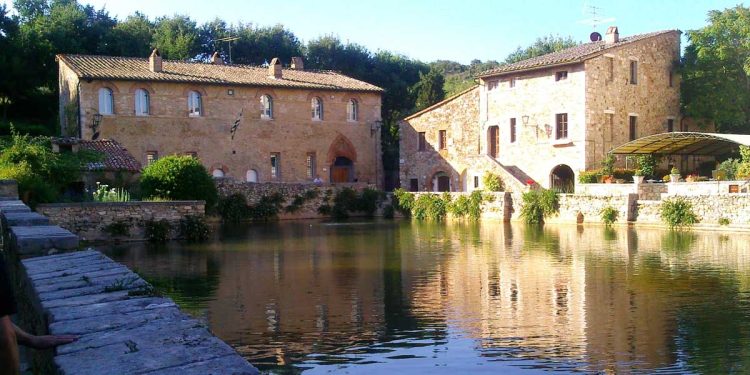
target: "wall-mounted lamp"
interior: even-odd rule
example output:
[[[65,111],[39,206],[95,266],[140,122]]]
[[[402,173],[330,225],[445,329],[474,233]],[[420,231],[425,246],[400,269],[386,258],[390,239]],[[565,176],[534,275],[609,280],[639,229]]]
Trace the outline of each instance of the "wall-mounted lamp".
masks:
[[[93,115],[93,117],[91,127],[91,128],[93,132],[92,136],[92,140],[94,140],[98,139],[99,135],[98,128],[101,123],[103,117],[104,116],[98,113],[97,113]]]
[[[527,126],[529,121],[529,116],[527,115],[523,115],[522,117],[522,121],[524,126]]]

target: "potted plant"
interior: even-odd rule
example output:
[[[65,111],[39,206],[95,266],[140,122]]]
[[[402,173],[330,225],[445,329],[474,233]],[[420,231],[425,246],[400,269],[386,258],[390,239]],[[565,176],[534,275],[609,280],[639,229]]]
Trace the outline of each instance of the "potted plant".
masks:
[[[670,182],[678,182],[680,178],[680,170],[675,167],[673,167],[670,172]]]
[[[615,158],[613,154],[608,154],[602,162],[602,170],[601,168],[602,176],[602,182],[606,183],[610,183],[614,182],[614,176],[613,178]]]
[[[639,184],[643,183],[644,178],[644,174],[642,170],[639,168],[637,169],[636,169],[633,176],[633,180],[635,184]]]

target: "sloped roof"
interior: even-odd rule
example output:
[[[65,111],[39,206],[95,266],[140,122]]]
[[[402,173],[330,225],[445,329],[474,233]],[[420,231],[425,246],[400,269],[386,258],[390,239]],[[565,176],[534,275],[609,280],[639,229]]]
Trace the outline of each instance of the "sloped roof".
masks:
[[[162,72],[152,72],[149,68],[149,58],[139,58],[86,55],[58,55],[57,59],[65,63],[82,79],[145,81],[191,83],[225,85],[260,86],[270,87],[379,92],[384,91],[380,87],[331,71],[318,71],[287,69],[282,69],[282,78],[278,79],[269,76],[267,68],[244,65],[223,65],[195,62],[163,60]]]
[[[422,110],[415,113],[404,118],[403,121],[407,121],[423,114],[448,103],[478,88],[478,85],[473,85],[473,86],[452,96],[430,106]]]
[[[140,172],[142,167],[140,163],[131,155],[127,149],[114,140],[102,139],[104,140],[79,140],[78,142],[80,149],[100,152],[104,155],[104,159],[99,162],[88,163],[86,169],[90,171],[117,171]]]
[[[741,145],[750,146],[750,135],[737,134],[702,133],[698,132],[669,132],[648,136],[631,141],[615,148],[611,153],[625,155],[651,154],[658,155],[710,155],[719,156],[731,153]]]
[[[649,33],[641,34],[620,38],[619,42],[612,44],[607,44],[604,40],[586,43],[558,51],[524,60],[514,63],[497,67],[480,73],[477,77],[485,77],[503,74],[518,71],[537,69],[552,66],[581,62],[602,53],[607,50],[619,47],[624,45],[667,33],[680,32],[679,30],[664,30]]]

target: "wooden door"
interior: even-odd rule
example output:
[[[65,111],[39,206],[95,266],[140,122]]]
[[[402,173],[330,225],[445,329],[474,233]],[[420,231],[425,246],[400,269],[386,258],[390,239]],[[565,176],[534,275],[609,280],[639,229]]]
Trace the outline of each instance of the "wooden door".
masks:
[[[498,154],[499,132],[499,126],[491,126],[488,130],[488,138],[489,156],[494,157],[492,158],[497,158]]]
[[[335,183],[343,183],[350,182],[349,175],[350,168],[348,167],[338,167],[334,166],[331,171],[332,177],[332,182]]]
[[[440,176],[437,178],[438,186],[438,191],[441,192],[449,192],[450,190],[450,178],[447,176]]]

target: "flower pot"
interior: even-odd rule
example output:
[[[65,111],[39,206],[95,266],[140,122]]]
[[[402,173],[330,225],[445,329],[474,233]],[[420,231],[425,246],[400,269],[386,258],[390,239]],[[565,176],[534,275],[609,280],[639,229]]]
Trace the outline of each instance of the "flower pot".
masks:
[[[681,176],[680,174],[670,174],[670,182],[678,182]]]
[[[633,179],[633,180],[635,184],[639,184],[643,183],[645,176],[635,176],[634,174]]]

